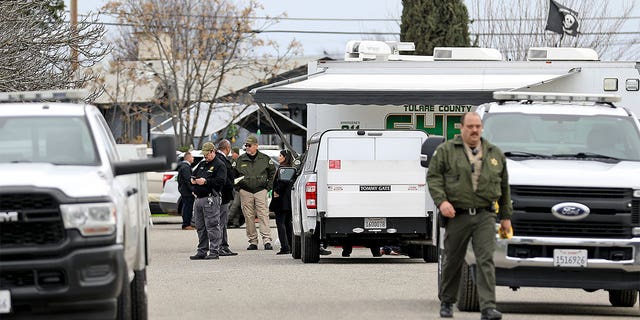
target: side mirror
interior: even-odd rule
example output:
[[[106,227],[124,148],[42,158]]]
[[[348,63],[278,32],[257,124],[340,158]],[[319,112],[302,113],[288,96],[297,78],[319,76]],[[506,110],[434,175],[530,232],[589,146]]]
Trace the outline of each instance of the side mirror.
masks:
[[[280,167],[279,169],[278,167],[279,173],[279,181],[286,182],[291,182],[296,173],[296,169],[292,167]]]
[[[170,170],[175,166],[175,141],[173,136],[161,136],[154,139],[152,143],[153,147],[153,158],[124,161],[119,161],[112,164],[114,176],[143,172],[147,171]]]
[[[437,147],[445,141],[445,138],[441,136],[429,136],[426,141],[422,144],[421,153],[421,166],[428,168],[431,159]]]
[[[161,135],[152,140],[153,157],[157,157],[166,159],[166,165],[165,169],[170,170],[174,168],[176,163],[175,146],[175,139],[173,135]]]

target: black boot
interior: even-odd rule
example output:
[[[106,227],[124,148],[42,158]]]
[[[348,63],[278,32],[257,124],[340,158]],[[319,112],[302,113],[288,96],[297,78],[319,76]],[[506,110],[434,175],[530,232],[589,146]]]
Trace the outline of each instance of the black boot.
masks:
[[[487,308],[483,310],[482,311],[481,316],[481,320],[501,320],[502,318],[502,313],[497,310],[498,309],[492,308]]]
[[[453,316],[453,308],[452,310],[453,304],[451,303],[443,302],[441,303],[440,312],[440,317],[443,318],[452,318]]]

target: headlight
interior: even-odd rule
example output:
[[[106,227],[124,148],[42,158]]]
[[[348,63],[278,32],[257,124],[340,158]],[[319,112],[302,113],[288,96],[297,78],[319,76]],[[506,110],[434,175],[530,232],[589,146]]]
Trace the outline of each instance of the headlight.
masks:
[[[640,190],[634,190],[633,195],[633,197],[637,197],[640,198]]]
[[[60,207],[65,228],[70,229],[74,228],[79,230],[83,236],[96,236],[112,234],[116,228],[116,213],[114,204],[110,203],[89,203],[85,204],[65,204]]]

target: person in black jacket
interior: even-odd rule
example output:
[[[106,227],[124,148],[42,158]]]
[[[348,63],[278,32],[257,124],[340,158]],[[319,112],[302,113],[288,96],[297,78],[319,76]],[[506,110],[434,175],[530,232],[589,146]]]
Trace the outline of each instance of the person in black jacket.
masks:
[[[227,179],[226,168],[223,162],[219,159],[217,159],[214,144],[210,142],[206,142],[202,148],[202,152],[205,157],[194,170],[191,181],[196,199],[194,203],[194,211],[195,223],[198,235],[198,240],[197,253],[189,258],[192,260],[209,259],[219,259],[220,247],[222,239],[220,220],[221,193]]]
[[[279,181],[279,170],[276,170],[273,186],[273,194],[269,209],[275,213],[276,219],[276,224],[278,232],[278,236],[280,240],[281,248],[279,252],[277,252],[278,255],[291,253],[291,249],[290,245],[292,240],[293,232],[292,223],[291,200],[291,191],[292,181],[288,182]],[[291,153],[287,150],[281,150],[279,156],[279,167],[293,167],[293,158]]]
[[[178,183],[178,188],[182,201],[181,211],[182,215],[182,230],[196,230],[191,224],[193,211],[193,206],[195,198],[193,192],[193,188],[191,183],[193,156],[190,152],[185,152],[183,159],[178,165],[177,169],[178,173],[177,179]]]
[[[216,159],[220,159],[225,164],[227,176],[224,187],[222,189],[222,200],[220,210],[220,223],[222,230],[222,240],[219,255],[222,256],[234,256],[238,254],[230,250],[228,242],[227,227],[230,209],[230,204],[234,197],[234,174],[231,162],[227,157],[231,150],[231,145],[229,140],[223,139],[218,144],[218,149]]]

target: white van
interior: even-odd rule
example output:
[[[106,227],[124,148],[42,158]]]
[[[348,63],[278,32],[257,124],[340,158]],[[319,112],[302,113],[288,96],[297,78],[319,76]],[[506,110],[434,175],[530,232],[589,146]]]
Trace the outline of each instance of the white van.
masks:
[[[342,246],[349,245],[372,247],[372,252],[378,252],[380,246],[389,245],[402,246],[411,257],[422,257],[426,260],[436,261],[432,243],[432,219],[435,209],[426,187],[426,170],[420,165],[421,147],[428,135],[422,131],[410,130],[330,130],[315,135],[310,139],[300,172],[292,190],[292,206],[294,235],[292,254],[294,258],[302,258],[303,262],[319,262],[319,246],[338,245]],[[423,253],[423,244],[427,250]]]

